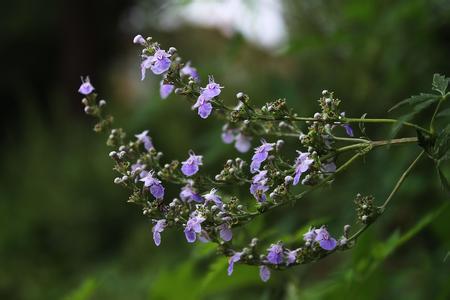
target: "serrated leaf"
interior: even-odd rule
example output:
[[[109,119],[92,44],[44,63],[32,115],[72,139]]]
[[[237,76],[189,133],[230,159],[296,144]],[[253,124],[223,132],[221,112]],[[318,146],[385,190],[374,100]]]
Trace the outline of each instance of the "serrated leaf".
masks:
[[[422,94],[412,96],[406,99],[401,101],[389,109],[388,112],[390,112],[399,107],[405,104],[416,105],[423,102],[427,101],[431,101],[431,103],[438,100],[440,98],[436,95],[434,94],[424,93],[420,93]]]
[[[413,110],[417,113],[418,113],[425,109],[431,105],[439,100],[439,98],[438,97],[434,97],[419,103],[414,106]]]
[[[446,192],[450,192],[450,185],[445,175],[442,171],[439,166],[436,166],[436,167],[438,174],[439,179],[442,187]]]
[[[443,161],[448,160],[450,157],[450,124],[449,124],[442,130],[441,130],[437,137],[434,145],[433,154],[435,160],[439,163]]]
[[[448,109],[445,109],[440,112],[435,116],[437,117],[446,117],[450,116],[450,108],[446,108]]]
[[[431,135],[425,132],[418,130],[417,129],[418,143],[420,147],[422,147],[427,154],[427,155],[433,159],[434,146],[435,142],[435,138]]]
[[[433,78],[432,89],[438,92],[442,95],[445,95],[447,87],[449,82],[449,78],[447,78],[443,75],[438,74],[434,74]]]

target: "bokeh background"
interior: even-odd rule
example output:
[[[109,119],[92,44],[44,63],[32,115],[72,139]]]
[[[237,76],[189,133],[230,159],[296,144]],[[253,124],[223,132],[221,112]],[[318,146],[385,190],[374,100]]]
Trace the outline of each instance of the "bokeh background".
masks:
[[[397,116],[386,112],[389,107],[410,95],[429,90],[433,73],[450,74],[450,2],[446,0],[362,0],[162,1],[143,0],[97,1],[18,0],[2,2],[0,6],[1,91],[0,206],[0,299],[307,299],[450,299],[450,209],[442,206],[449,198],[440,187],[431,161],[423,160],[395,198],[388,212],[360,240],[354,249],[336,254],[317,263],[273,273],[269,283],[261,283],[256,268],[237,266],[232,277],[226,277],[226,259],[215,255],[213,246],[203,244],[187,246],[182,232],[166,231],[159,249],[152,243],[150,223],[136,206],[126,204],[127,192],[112,183],[114,176],[104,137],[95,135],[92,129],[93,121],[82,113],[81,97],[77,93],[80,75],[91,75],[91,80],[116,117],[116,124],[134,133],[148,128],[158,149],[164,151],[166,160],[183,159],[190,148],[205,156],[205,172],[216,174],[225,160],[239,155],[231,145],[223,145],[220,140],[221,122],[212,118],[203,121],[193,113],[185,101],[175,96],[163,101],[158,96],[159,81],[154,75],[140,82],[139,49],[130,42],[136,33],[153,36],[165,48],[174,46],[198,68],[203,80],[211,73],[223,85],[225,97],[231,104],[237,91],[246,91],[257,105],[283,96],[302,115],[311,115],[318,109],[316,101],[323,89],[334,90],[350,116]],[[267,243],[281,239],[300,239],[300,230],[311,224],[328,223],[333,234],[341,235],[343,225],[354,222],[353,198],[357,192],[373,194],[381,203],[403,170],[420,150],[414,146],[401,146],[375,151],[355,165],[329,189],[318,192],[289,208],[284,208],[259,218],[249,227],[236,232],[238,242],[243,244],[255,235]],[[374,138],[387,137],[391,128],[367,126],[367,133]],[[412,136],[414,132],[402,129],[400,136]],[[168,190],[169,196],[175,197],[178,190]]]

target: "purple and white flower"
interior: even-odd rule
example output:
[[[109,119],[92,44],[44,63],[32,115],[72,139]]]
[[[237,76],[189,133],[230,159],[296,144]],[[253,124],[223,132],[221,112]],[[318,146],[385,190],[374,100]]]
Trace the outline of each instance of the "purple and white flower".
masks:
[[[192,107],[193,110],[198,109],[198,114],[201,118],[206,119],[211,113],[213,108],[211,102],[210,104],[210,99],[207,99],[202,93],[198,98],[196,102]]]
[[[330,251],[334,249],[337,245],[337,241],[332,237],[330,235],[326,229],[324,225],[320,228],[315,230],[315,241],[319,243],[320,247],[325,250]]]
[[[139,142],[143,144],[145,149],[148,151],[153,148],[153,145],[151,139],[148,135],[148,130],[146,130],[141,133],[136,135],[135,136]]]
[[[199,81],[200,78],[196,68],[195,68],[191,66],[191,62],[189,60],[180,71],[180,75],[183,76],[187,76],[191,77],[194,81]]]
[[[343,124],[342,127],[344,127],[345,130],[347,135],[351,137],[355,136],[354,135],[354,133],[352,127],[348,124]],[[345,112],[342,112],[340,115],[345,118]]]
[[[201,233],[202,229],[201,228],[201,223],[205,221],[206,219],[200,215],[196,215],[198,216],[191,217],[188,221],[185,228],[184,232],[186,238],[189,243],[192,243],[196,241],[197,234]]]
[[[213,188],[210,192],[202,196],[205,200],[205,204],[209,203],[207,202],[212,202],[218,207],[221,209],[222,209],[223,205],[223,203],[220,197],[215,193],[217,193],[217,189]]]
[[[153,235],[153,239],[156,246],[159,246],[161,242],[161,234],[164,230],[167,225],[167,223],[165,219],[161,219],[156,222],[152,229]]]
[[[287,251],[286,256],[287,256],[287,260],[286,265],[288,266],[296,262],[297,258],[297,256],[298,250],[293,250],[291,251]]]
[[[235,141],[235,147],[239,152],[244,153],[248,152],[250,150],[251,146],[251,137],[246,136],[241,133],[240,133],[236,136]]]
[[[164,81],[161,81],[160,88],[160,95],[162,99],[166,99],[173,91],[175,87],[174,86],[173,84],[168,83],[164,83]]]
[[[227,271],[228,276],[230,276],[233,272],[234,268],[234,264],[240,260],[242,256],[243,252],[235,252],[234,255],[229,258],[229,265]]]
[[[88,76],[87,76],[83,79],[82,77],[81,79],[82,83],[78,90],[78,92],[84,95],[88,95],[92,93],[94,90],[95,89],[90,82],[90,80]]]
[[[257,201],[262,202],[266,201],[266,197],[265,192],[270,188],[266,185],[268,180],[266,176],[267,175],[267,171],[265,171],[267,170],[261,171],[253,177],[251,186],[250,187],[250,192],[255,198]]]
[[[139,34],[137,35],[133,38],[133,42],[134,44],[138,44],[144,46],[146,45],[146,40],[142,37],[143,36]]]
[[[268,250],[267,259],[271,264],[273,264],[277,265],[282,263],[283,261],[283,248],[281,245],[277,244],[273,244]]]
[[[299,181],[302,174],[308,170],[310,166],[314,161],[314,160],[310,158],[310,154],[308,152],[302,153],[304,152],[297,151],[299,155],[298,156],[296,160],[295,167],[295,174],[293,182],[293,185],[297,185]]]
[[[231,240],[232,238],[232,231],[229,225],[225,223],[223,224],[221,224],[218,228],[220,237],[222,240],[227,242]]]
[[[210,100],[215,97],[219,95],[221,92],[222,87],[217,83],[215,83],[214,78],[211,76],[209,76],[209,82],[205,88],[201,88],[201,95],[202,95],[206,98],[204,99]]]
[[[182,166],[181,169],[182,173],[186,176],[191,176],[195,174],[199,171],[199,166],[203,165],[202,158],[203,160],[203,156],[199,155],[195,155],[195,153],[191,150],[189,153],[189,158],[185,161],[182,162]]]
[[[150,193],[157,199],[162,199],[164,196],[164,188],[161,183],[161,181],[156,178],[153,171],[150,171],[146,173],[144,177],[139,180],[143,182],[145,187],[149,187]]]
[[[160,49],[157,49],[153,56],[141,55],[144,59],[141,64],[141,76],[142,74],[141,80],[145,80],[146,71],[147,69],[151,69],[151,70],[155,75],[159,75],[169,70],[171,64],[171,60],[168,58],[172,56],[164,50]]]
[[[203,202],[203,199],[200,194],[197,193],[193,187],[193,181],[191,180],[189,180],[187,185],[183,187],[182,187],[181,191],[179,195],[181,200],[188,203],[194,201],[199,203]]]
[[[275,144],[273,143],[268,143],[264,140],[262,140],[262,145],[256,148],[255,147],[255,152],[252,158],[252,161],[250,167],[250,171],[251,173],[255,173],[259,170],[262,163],[263,162],[268,158],[269,152],[273,150]]]
[[[263,265],[259,267],[259,271],[260,277],[263,282],[267,282],[270,278],[271,273],[269,268],[267,266]]]

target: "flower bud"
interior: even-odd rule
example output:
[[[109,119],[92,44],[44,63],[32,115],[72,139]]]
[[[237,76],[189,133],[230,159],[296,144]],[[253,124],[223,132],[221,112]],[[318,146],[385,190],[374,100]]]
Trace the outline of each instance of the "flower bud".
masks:
[[[293,177],[291,176],[286,176],[284,180],[285,184],[288,185],[293,182]]]
[[[328,94],[328,90],[323,90],[322,93],[322,95],[324,95]]]
[[[100,107],[104,107],[106,105],[106,101],[105,100],[101,100],[100,99],[99,104]]]
[[[168,53],[172,55],[176,53],[177,51],[178,50],[174,47],[170,47],[168,50]]]
[[[277,141],[276,144],[276,151],[280,151],[284,144],[285,143],[283,139],[282,141],[281,139]]]
[[[114,179],[114,183],[116,184],[120,184],[121,182],[121,178],[117,177]]]

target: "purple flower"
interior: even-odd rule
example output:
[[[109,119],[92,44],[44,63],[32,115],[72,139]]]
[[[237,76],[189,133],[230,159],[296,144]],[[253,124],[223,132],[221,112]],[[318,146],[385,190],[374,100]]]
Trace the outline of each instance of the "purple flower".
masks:
[[[139,172],[139,177],[141,178],[147,175],[148,172],[145,171],[145,165],[144,165],[140,163],[136,163],[132,165],[131,166],[131,174],[133,175]]]
[[[210,100],[215,97],[219,95],[221,93],[221,89],[222,87],[218,84],[214,82],[214,78],[211,76],[209,76],[209,82],[205,88],[201,88],[201,95],[205,97],[205,99]]]
[[[310,230],[303,235],[303,238],[305,242],[311,242],[315,240],[316,236],[315,228],[310,228]]]
[[[233,273],[234,265],[236,262],[240,261],[241,257],[243,253],[241,252],[235,252],[234,255],[229,258],[229,265],[227,271],[228,276],[229,276]]]
[[[262,140],[262,145],[256,148],[255,149],[255,153],[252,158],[252,163],[251,161],[250,169],[251,173],[255,173],[260,169],[261,163],[265,161],[268,157],[269,152],[274,149],[274,143],[268,143],[264,140]]]
[[[146,44],[146,40],[142,37],[143,36],[139,34],[135,36],[133,40],[134,45],[135,44],[139,44],[144,46]]]
[[[270,274],[271,276],[270,270],[267,266],[263,265],[259,267],[260,271],[261,272],[259,272],[261,280],[264,282],[267,282],[270,278]]]
[[[330,236],[328,232],[324,226],[320,228],[315,230],[316,238],[315,236],[315,241],[319,243],[320,247],[325,250],[331,251],[332,250],[336,247],[337,243],[337,242],[334,238]]]
[[[352,127],[348,124],[343,124],[342,127],[344,127],[347,135],[351,137],[355,136],[354,135]],[[345,118],[345,112],[342,112],[340,115]]]
[[[288,251],[287,254],[287,260],[286,264],[287,266],[296,262],[297,256],[297,254],[298,250],[291,250],[293,251]]]
[[[214,188],[207,194],[206,194],[203,196],[205,200],[205,204],[209,202],[215,202],[213,203],[221,209],[222,209],[223,205],[222,201],[220,197],[221,196],[216,195],[217,190]]]
[[[220,238],[225,241],[227,242],[231,240],[232,238],[232,231],[229,225],[224,223],[225,224],[222,224],[218,227],[219,231]]]
[[[299,155],[296,160],[295,167],[295,174],[294,178],[293,185],[297,185],[299,181],[301,175],[308,170],[310,166],[314,161],[313,159],[310,159],[309,154],[308,152],[303,153],[299,151],[297,151]]]
[[[86,75],[85,79],[81,78],[82,83],[80,87],[79,88],[78,92],[84,95],[88,95],[92,93],[94,90],[95,89],[90,82],[88,75],[87,77]]]
[[[158,49],[153,56],[149,56],[143,55],[144,61],[142,61],[141,66],[141,73],[142,77],[141,80],[145,80],[146,70],[150,68],[155,75],[158,75],[163,73],[170,69],[171,61],[169,58],[171,55],[164,50]]]
[[[227,129],[223,131],[221,135],[222,141],[226,144],[231,144],[234,140],[235,139],[234,132],[232,129]]]
[[[248,152],[251,147],[251,143],[250,142],[251,138],[246,136],[241,133],[240,133],[236,136],[235,141],[235,147],[239,152],[243,153]]]
[[[265,171],[267,170],[261,171],[253,177],[251,186],[250,187],[250,192],[255,198],[257,200],[260,202],[265,202],[266,198],[265,192],[270,188],[266,185],[268,180],[266,176],[267,175],[267,171]]]
[[[212,106],[210,102],[210,99],[207,99],[202,93],[198,98],[196,102],[192,107],[192,109],[198,109],[198,114],[201,118],[205,119],[210,115],[212,110]]]
[[[161,81],[160,90],[160,95],[162,99],[166,99],[173,91],[174,89],[174,85],[166,83],[163,82],[165,81]]]
[[[193,78],[195,82],[196,81],[199,81],[199,75],[196,68],[192,67],[191,66],[191,62],[187,62],[184,67],[180,70],[180,75],[183,76],[188,76]]]
[[[148,135],[148,130],[146,130],[141,133],[136,135],[135,136],[139,142],[144,144],[144,147],[148,152],[152,147],[153,149],[153,145],[151,139]]]
[[[162,220],[158,220],[152,229],[153,235],[153,239],[155,243],[156,246],[159,246],[161,242],[161,234],[164,230],[167,225],[167,223],[165,219],[160,219]]]
[[[154,178],[154,173],[153,171],[149,171],[145,176],[139,180],[143,182],[145,187],[149,187],[150,191],[151,194],[157,199],[162,199],[164,196],[164,188],[161,183],[162,182],[155,177]]]
[[[333,162],[328,162],[330,163],[323,164],[321,168],[321,170],[325,173],[332,173],[336,172],[336,164]]]
[[[345,125],[342,125],[345,129],[348,136],[353,137],[354,135],[352,127],[348,124],[343,124]]]
[[[182,162],[182,165],[181,170],[183,174],[187,176],[191,176],[195,174],[199,171],[199,166],[203,165],[202,161],[203,157],[204,156],[199,155],[195,155],[194,151],[190,151],[189,154],[189,158],[185,161]]]
[[[203,201],[202,196],[195,192],[195,191],[192,186],[193,182],[191,181],[189,181],[189,182],[186,186],[182,187],[181,191],[179,195],[182,201],[189,202],[194,201],[199,203]]]
[[[282,263],[283,261],[283,248],[281,245],[277,244],[273,244],[268,250],[267,259],[270,263],[277,265]]]
[[[205,221],[205,218],[200,215],[197,216],[189,218],[184,231],[186,238],[189,243],[192,243],[196,241],[196,234],[201,232],[201,223]]]

